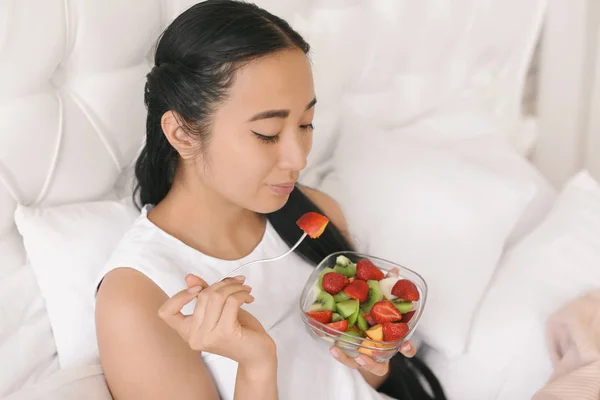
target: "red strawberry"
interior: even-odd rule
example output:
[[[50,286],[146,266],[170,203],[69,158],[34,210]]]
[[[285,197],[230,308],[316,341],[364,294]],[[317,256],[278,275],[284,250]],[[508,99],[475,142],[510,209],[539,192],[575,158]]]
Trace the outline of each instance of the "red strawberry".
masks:
[[[404,300],[413,301],[418,301],[420,297],[419,292],[415,284],[410,281],[405,279],[400,279],[402,280],[397,281],[393,287],[391,293],[395,296]]]
[[[406,323],[408,323],[412,318],[415,313],[415,310],[413,310],[405,314],[403,314],[401,322]]]
[[[330,322],[332,318],[332,311],[330,310],[326,310],[324,311],[312,312],[308,312],[306,313],[309,317],[314,319],[324,324],[326,324]]]
[[[328,218],[318,213],[314,212],[308,212],[301,216],[297,221],[297,225],[310,237],[314,239],[319,237],[323,232],[329,222]]]
[[[346,320],[342,320],[337,322],[327,324],[327,326],[338,331],[345,332],[348,328],[348,321]],[[324,327],[324,331],[330,334],[336,335],[339,333],[332,330],[325,328]]]
[[[368,283],[360,279],[356,279],[349,284],[349,285],[345,287],[344,292],[347,295],[355,299],[359,300],[359,303],[362,303],[366,301],[368,297],[369,289]]]
[[[383,333],[383,341],[390,342],[398,340],[404,337],[409,332],[409,328],[407,324],[403,323],[396,323],[386,322],[382,325]]]
[[[387,301],[381,301],[374,304],[370,312],[371,316],[377,323],[382,324],[386,322],[396,322],[402,320],[402,315],[391,302]]]
[[[338,293],[348,285],[348,278],[341,274],[334,272],[329,272],[324,275],[322,280],[322,284],[323,290],[332,295],[334,295]]]
[[[356,274],[357,278],[367,281],[370,280],[374,280],[378,281],[383,279],[385,276],[383,272],[373,264],[370,260],[366,259],[361,259],[357,264],[357,270]]]
[[[378,325],[377,324],[377,323],[373,317],[372,317],[370,313],[367,313],[363,315],[363,317],[367,322],[370,326]]]

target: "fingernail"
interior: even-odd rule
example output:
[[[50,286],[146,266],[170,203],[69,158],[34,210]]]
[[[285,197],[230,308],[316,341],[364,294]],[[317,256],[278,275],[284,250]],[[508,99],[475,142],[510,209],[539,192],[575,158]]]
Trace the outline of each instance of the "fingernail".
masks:
[[[410,350],[411,349],[411,345],[409,344],[405,344],[401,347],[401,351],[404,351],[405,352]]]
[[[237,280],[241,282],[245,281],[246,277],[241,275],[237,276],[236,275],[233,279]]]
[[[193,294],[198,293],[202,290],[202,286],[196,286],[194,287],[193,287],[189,289],[188,290],[189,293]]]
[[[248,285],[243,285],[243,287],[247,289],[249,291],[253,290],[252,289],[252,287]]]
[[[359,357],[354,360],[359,364],[359,365],[364,366],[366,365],[366,361]]]
[[[333,348],[331,348],[330,351],[331,355],[335,358],[339,358],[339,353],[337,349]]]

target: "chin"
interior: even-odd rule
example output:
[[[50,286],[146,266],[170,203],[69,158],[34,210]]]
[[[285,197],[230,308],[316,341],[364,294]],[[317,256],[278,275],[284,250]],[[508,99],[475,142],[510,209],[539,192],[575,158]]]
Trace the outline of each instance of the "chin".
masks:
[[[277,211],[281,209],[287,202],[289,198],[289,195],[285,196],[268,196],[270,197],[260,202],[260,204],[256,207],[254,211],[261,214],[269,214]]]

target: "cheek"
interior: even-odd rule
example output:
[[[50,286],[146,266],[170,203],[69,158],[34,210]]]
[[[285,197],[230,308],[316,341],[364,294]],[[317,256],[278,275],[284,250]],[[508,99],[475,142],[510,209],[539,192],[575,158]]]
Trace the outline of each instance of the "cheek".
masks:
[[[227,187],[234,191],[255,189],[257,185],[263,182],[274,168],[277,161],[276,146],[262,143],[251,135],[241,135],[234,140],[214,140],[208,148],[208,164],[207,175],[216,186]]]
[[[308,156],[308,155],[312,149],[313,141],[313,132],[309,132],[306,134],[305,145],[305,155]]]

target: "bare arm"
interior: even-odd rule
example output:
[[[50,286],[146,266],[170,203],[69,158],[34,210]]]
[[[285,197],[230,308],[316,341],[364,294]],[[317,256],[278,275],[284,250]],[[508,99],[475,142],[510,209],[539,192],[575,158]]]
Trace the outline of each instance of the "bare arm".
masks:
[[[199,353],[191,349],[178,333],[166,324],[158,315],[158,310],[168,299],[167,295],[149,279],[137,271],[127,268],[119,268],[107,274],[97,295],[96,318],[98,342],[101,362],[109,387],[115,400],[173,398],[185,400],[215,400],[220,398],[209,371],[201,360]],[[240,400],[261,398],[268,399],[277,399],[276,378],[276,362],[260,363],[260,367],[240,365],[238,371],[235,399]]]

